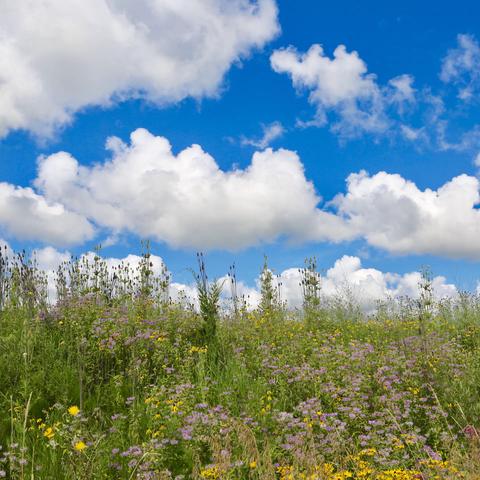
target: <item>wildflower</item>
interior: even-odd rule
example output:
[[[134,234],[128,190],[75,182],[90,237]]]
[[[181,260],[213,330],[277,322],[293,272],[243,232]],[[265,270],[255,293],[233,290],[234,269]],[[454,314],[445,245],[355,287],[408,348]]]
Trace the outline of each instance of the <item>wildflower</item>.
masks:
[[[257,463],[256,461],[252,461],[249,463],[249,467],[252,469],[255,469],[257,467]]]
[[[208,346],[206,345],[203,347],[192,346],[189,351],[189,353],[206,353],[208,350]]]
[[[49,428],[46,428],[43,434],[48,440],[52,439],[53,438],[55,434],[52,427],[47,427]]]
[[[200,472],[200,476],[201,478],[212,479],[219,479],[222,472],[220,470],[217,466],[210,466],[212,467],[207,467]]]
[[[77,416],[80,411],[80,409],[75,405],[72,406],[68,408],[68,413],[73,416]]]
[[[479,438],[479,433],[478,433],[476,428],[472,425],[467,425],[463,430],[463,432],[465,435],[469,440],[473,440]]]
[[[87,448],[87,446],[83,441],[79,441],[75,443],[74,448],[77,451],[81,452]]]
[[[374,448],[369,448],[362,450],[360,453],[360,455],[367,456],[374,456],[376,454],[377,450]]]

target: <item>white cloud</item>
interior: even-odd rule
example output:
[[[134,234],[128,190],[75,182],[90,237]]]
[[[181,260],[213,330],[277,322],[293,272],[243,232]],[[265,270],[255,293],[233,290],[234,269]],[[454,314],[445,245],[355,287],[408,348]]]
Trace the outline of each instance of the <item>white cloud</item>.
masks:
[[[27,129],[40,136],[51,135],[56,128],[70,122],[74,113],[86,107],[97,105],[108,107],[113,103],[131,98],[143,98],[160,106],[189,97],[199,98],[216,96],[221,88],[223,77],[232,64],[248,56],[253,48],[260,48],[278,33],[277,10],[275,0],[187,0],[183,1],[161,0],[74,0],[67,2],[60,0],[38,1],[18,0],[13,2],[2,2],[2,13],[0,17],[0,137],[13,129]]]
[[[81,215],[68,210],[61,203],[49,201],[29,188],[16,187],[7,183],[0,183],[0,230],[7,235],[26,240],[35,240],[56,245],[80,244],[94,236],[94,229],[91,223]]]
[[[480,258],[480,210],[475,207],[480,203],[479,180],[475,177],[463,174],[454,178],[435,190],[428,189],[420,190],[413,182],[406,180],[399,175],[380,172],[372,176],[364,172],[349,175],[347,182],[347,192],[336,197],[333,202],[341,216],[345,218],[350,228],[371,245],[397,254],[435,254],[449,257]]]
[[[38,176],[34,183],[46,198],[63,203],[69,208],[116,232],[129,231],[141,236],[163,241],[174,247],[237,249],[284,237],[297,241],[346,238],[350,235],[339,218],[317,208],[320,198],[316,195],[313,184],[305,178],[303,166],[296,153],[286,150],[255,152],[250,166],[243,170],[221,171],[213,158],[202,150],[200,146],[194,145],[174,155],[167,139],[155,136],[140,128],[131,134],[131,145],[126,145],[114,138],[109,140],[108,147],[112,153],[112,159],[92,167],[81,166],[71,155],[63,152],[39,159]]]
[[[309,102],[316,107],[316,116],[312,122],[302,122],[307,126],[313,124],[319,126],[327,124],[330,112],[336,115],[332,130],[345,137],[350,137],[365,133],[380,133],[389,129],[390,123],[386,110],[390,104],[394,104],[401,111],[405,102],[413,102],[415,98],[414,90],[412,86],[413,78],[409,75],[403,75],[390,80],[388,86],[384,87],[379,86],[375,74],[368,73],[367,66],[356,51],[348,52],[344,45],[340,45],[334,50],[332,59],[325,55],[322,46],[314,43],[306,53],[301,54],[293,47],[274,51],[270,59],[273,70],[278,73],[285,73],[289,75],[295,88],[309,90]]]
[[[473,163],[476,167],[480,168],[480,153],[478,153],[475,157]]]
[[[197,288],[194,282],[188,284],[176,282],[171,282],[169,289],[169,295],[172,300],[178,302],[185,302],[197,308],[199,307]],[[248,311],[256,308],[260,302],[260,293],[257,288],[248,286],[244,281],[237,281],[236,291],[239,301],[244,301]],[[220,302],[221,306],[227,310],[231,311],[233,306],[232,301],[232,294],[229,276],[225,275],[215,280],[222,286]]]
[[[402,124],[400,127],[403,137],[410,141],[415,141],[421,139],[427,140],[427,137],[424,128],[415,128],[408,125]]]
[[[461,100],[468,101],[475,99],[480,87],[480,45],[473,35],[461,34],[457,36],[457,48],[449,50],[446,56],[443,60],[440,76],[441,80],[446,83],[452,83],[458,86],[458,96]]]
[[[50,246],[34,250],[33,255],[37,263],[38,268],[44,272],[45,272],[47,283],[47,294],[50,302],[55,302],[57,298],[57,289],[56,284],[57,274],[57,270],[62,263],[67,262],[71,259],[71,254],[67,251],[62,252]]]
[[[257,139],[250,139],[242,136],[241,143],[243,145],[248,145],[256,147],[263,150],[271,144],[275,140],[281,137],[285,133],[285,129],[280,122],[277,121],[267,125],[262,124],[262,128],[263,134],[261,138]]]
[[[436,125],[437,141],[439,149],[445,151],[450,151],[450,150],[458,152],[470,151],[476,149],[480,146],[480,125],[476,125],[456,136],[456,140],[452,141],[448,138],[447,139],[449,123],[447,120],[439,120]]]
[[[370,313],[374,312],[380,301],[392,300],[407,297],[415,299],[419,297],[419,284],[421,280],[421,273],[414,271],[402,275],[395,273],[385,272],[372,268],[364,268],[359,257],[343,256],[320,278],[322,297],[328,301],[339,298],[352,300],[365,312]],[[56,298],[55,282],[57,269],[62,263],[71,259],[71,254],[67,251],[60,251],[50,246],[33,251],[38,267],[47,274],[49,300],[53,302]],[[298,308],[302,307],[301,276],[299,268],[289,268],[279,274],[276,281],[280,282],[281,298],[289,308]],[[198,307],[198,298],[195,283],[187,284],[171,281],[168,295],[175,301],[183,301]],[[241,281],[237,281],[237,293],[239,297],[244,297],[249,309],[256,308],[260,302],[260,281],[257,277],[254,288]],[[122,265],[128,266],[132,279],[143,257],[130,254],[122,258],[108,257],[103,258],[110,272]],[[435,299],[452,298],[457,295],[457,289],[455,285],[447,283],[445,277],[437,276],[432,279],[433,292]],[[166,269],[163,259],[155,255],[151,255],[152,272],[160,277],[166,270],[171,279],[173,275]],[[222,304],[228,308],[231,296],[229,278],[225,275],[217,280],[223,285]],[[80,260],[91,264],[96,254],[92,252],[87,252],[81,256]],[[8,244],[0,239],[0,245]]]
[[[10,258],[14,253],[10,246],[10,245],[7,241],[2,238],[0,238],[0,249],[3,255],[4,254],[5,254]]]
[[[344,256],[334,263],[333,267],[327,270],[326,275],[320,277],[321,285],[321,294],[326,300],[336,298],[349,299],[358,304],[363,311],[370,313],[374,311],[380,301],[393,300],[403,297],[419,298],[419,285],[422,275],[418,272],[412,272],[401,275],[394,273],[385,272],[372,268],[362,268],[360,257]],[[292,307],[302,307],[302,296],[300,284],[301,277],[298,268],[291,268],[281,272],[280,279],[282,286],[282,298]],[[457,293],[455,285],[446,283],[445,277],[437,276],[432,281],[434,297],[438,299],[455,297]]]
[[[65,262],[71,261],[73,257],[69,251],[61,251],[49,246],[37,249],[32,252],[37,264],[38,268],[46,273],[49,299],[53,302],[56,300],[56,281],[58,268]],[[101,257],[105,263],[110,274],[120,267],[128,267],[127,271],[131,280],[135,280],[135,277],[138,273],[138,267],[142,261],[142,257],[134,254],[130,254],[122,258],[108,257]],[[155,276],[162,276],[165,271],[168,274],[165,269],[165,265],[162,258],[152,254],[149,259],[150,263],[150,268]],[[90,251],[80,256],[79,260],[81,268],[88,264],[92,268],[96,253]],[[173,293],[176,294],[176,287],[173,287]]]
[[[388,84],[391,88],[388,94],[388,101],[398,106],[401,113],[405,105],[408,104],[412,104],[416,102],[416,91],[413,87],[414,77],[408,74],[404,74],[389,80]]]
[[[142,128],[132,132],[130,144],[124,144],[117,138],[110,138],[107,143],[111,158],[92,166],[82,166],[69,153],[61,152],[39,159],[37,179],[33,181],[38,193],[29,188],[16,188],[8,184],[0,184],[0,231],[6,235],[60,245],[79,243],[94,236],[93,224],[112,239],[127,233],[166,243],[175,248],[236,250],[279,240],[301,243],[310,242],[339,242],[363,238],[369,245],[397,254],[431,254],[454,258],[480,258],[480,181],[476,176],[459,175],[436,189],[421,189],[414,183],[397,174],[380,172],[372,176],[363,171],[348,176],[346,191],[324,205],[314,186],[305,176],[304,168],[297,154],[291,151],[266,149],[253,155],[251,164],[244,169],[221,170],[215,160],[196,144],[174,155],[167,138],[155,136]]]
[[[34,256],[37,262],[38,267],[42,270],[54,272],[62,263],[70,260],[71,256],[70,252],[66,251],[60,251],[50,246],[34,250]]]

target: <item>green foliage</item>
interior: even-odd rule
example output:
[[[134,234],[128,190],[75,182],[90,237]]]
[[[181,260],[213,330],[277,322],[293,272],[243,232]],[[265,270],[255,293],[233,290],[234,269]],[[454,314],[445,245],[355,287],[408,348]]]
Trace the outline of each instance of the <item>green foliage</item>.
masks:
[[[265,314],[269,313],[270,314],[280,309],[281,305],[279,285],[274,285],[274,276],[271,270],[269,269],[267,255],[264,258],[264,264],[260,276],[260,290],[261,298],[259,306],[260,311]]]
[[[306,314],[280,308],[274,279],[265,263],[264,304],[252,312],[240,307],[225,315],[220,307],[221,284],[208,282],[203,256],[199,254],[198,311],[164,299],[165,273],[155,273],[147,250],[136,271],[120,265],[112,274],[98,254],[89,261],[73,259],[62,266],[63,277],[58,281],[61,301],[52,306],[45,302],[44,277],[25,256],[1,262],[0,288],[4,292],[0,318],[0,475],[12,480],[171,479],[228,479],[393,480],[478,478],[480,411],[480,299],[463,293],[456,301],[434,302],[429,277],[425,275],[419,301],[384,306],[369,318],[348,306],[350,301],[320,305],[315,261],[307,261],[303,275]]]
[[[215,280],[212,284],[208,280],[203,254],[198,253],[197,257],[199,268],[199,273],[195,274],[200,314],[202,318],[203,322],[201,333],[202,340],[205,345],[210,345],[216,341],[217,328],[220,306],[220,298],[223,285]]]
[[[319,309],[320,305],[320,298],[321,284],[320,275],[317,271],[317,261],[315,257],[306,258],[304,268],[300,269],[301,279],[300,285],[302,290],[303,300],[303,308],[308,311],[312,310],[314,311]]]

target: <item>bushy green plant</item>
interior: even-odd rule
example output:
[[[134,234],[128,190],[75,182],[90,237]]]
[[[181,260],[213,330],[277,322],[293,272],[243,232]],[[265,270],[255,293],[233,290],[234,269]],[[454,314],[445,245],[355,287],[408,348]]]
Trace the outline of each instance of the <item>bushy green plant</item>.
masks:
[[[206,345],[210,345],[216,340],[217,328],[220,310],[220,298],[223,286],[219,281],[209,282],[206,270],[203,254],[198,253],[197,256],[199,271],[195,276],[200,314],[202,318],[203,322],[201,331],[201,335]]]

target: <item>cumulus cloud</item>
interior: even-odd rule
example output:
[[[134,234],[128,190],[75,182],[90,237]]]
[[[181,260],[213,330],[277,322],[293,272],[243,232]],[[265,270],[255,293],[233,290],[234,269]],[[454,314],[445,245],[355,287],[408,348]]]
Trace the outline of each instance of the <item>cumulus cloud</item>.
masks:
[[[349,175],[347,182],[347,192],[336,197],[333,202],[339,214],[345,218],[351,229],[371,245],[397,254],[435,254],[449,257],[480,258],[480,247],[478,241],[480,234],[480,210],[475,207],[480,203],[479,180],[475,177],[463,174],[454,178],[435,190],[428,189],[420,190],[413,182],[406,180],[399,175],[382,172],[370,176],[365,172]]]
[[[449,50],[443,61],[440,76],[441,80],[446,83],[454,83],[458,88],[458,97],[465,101],[473,100],[480,87],[480,45],[474,36],[466,34],[461,34],[457,36],[457,47],[453,49]]]
[[[59,126],[69,123],[74,113],[86,107],[97,105],[107,107],[113,103],[131,98],[141,98],[158,105],[179,101],[187,97],[201,98],[218,95],[225,74],[232,64],[248,56],[253,49],[260,48],[278,33],[277,10],[275,0],[191,0],[179,2],[168,0],[140,0],[133,2],[125,0],[50,0],[38,2],[19,0],[14,2],[3,2],[0,20],[0,137],[13,129],[26,129],[42,136],[51,134]]]
[[[262,128],[263,134],[261,138],[255,139],[247,138],[242,136],[241,143],[243,145],[248,145],[256,147],[260,149],[264,149],[270,145],[273,141],[281,137],[285,133],[285,129],[280,122],[277,121],[267,125],[262,124]]]
[[[420,272],[414,271],[402,275],[363,267],[360,258],[346,255],[336,260],[331,268],[326,271],[325,275],[319,275],[322,297],[327,300],[342,299],[349,299],[359,306],[366,313],[373,313],[381,301],[394,300],[407,297],[415,299],[419,297],[419,285],[422,279]],[[55,282],[57,269],[62,263],[71,259],[71,254],[67,251],[61,251],[49,246],[34,251],[33,255],[39,268],[45,272],[47,277],[49,299],[53,302],[56,298]],[[299,268],[288,268],[275,277],[280,286],[281,298],[289,308],[298,308],[302,307],[301,276]],[[173,301],[184,302],[198,307],[198,297],[194,282],[188,284],[171,281],[169,289],[169,296]],[[257,278],[253,287],[240,280],[237,283],[237,295],[245,299],[248,309],[256,308],[260,302],[260,279]],[[447,282],[444,276],[437,276],[432,279],[433,294],[436,299],[454,298],[458,292],[455,285]],[[142,259],[139,255],[130,254],[122,258],[110,257],[103,258],[110,272],[122,265],[128,267],[133,276]],[[166,271],[171,279],[173,274],[168,271],[162,258],[152,254],[150,259],[154,275],[161,276]],[[231,301],[230,279],[226,274],[217,280],[223,285],[222,296],[222,304],[228,308]],[[81,260],[91,263],[96,255],[93,251],[81,255]],[[0,245],[7,244],[8,252],[13,252],[6,242],[0,239]]]
[[[174,154],[167,138],[154,135],[143,129],[132,132],[129,145],[111,137],[106,144],[111,156],[103,162],[89,166],[82,165],[69,153],[61,152],[39,158],[35,190],[0,183],[0,231],[5,235],[59,245],[80,243],[101,231],[114,238],[128,233],[165,243],[174,248],[237,250],[261,244],[283,241],[300,243],[313,242],[338,242],[362,239],[369,245],[397,254],[431,254],[454,258],[480,258],[480,179],[464,174],[453,178],[437,189],[421,189],[414,183],[397,174],[382,172],[370,176],[365,170],[347,177],[346,190],[325,204],[305,175],[303,164],[295,151],[267,149],[254,154],[250,165],[243,169],[221,170],[215,160],[197,144]]]
[[[306,179],[301,161],[295,153],[287,150],[267,150],[255,153],[249,166],[243,170],[222,171],[212,157],[203,151],[200,146],[194,145],[174,155],[167,139],[155,136],[142,128],[132,133],[130,146],[112,137],[107,144],[113,158],[93,167],[82,166],[68,153],[62,152],[40,159],[38,174],[35,185],[44,196],[52,201],[63,202],[66,207],[115,232],[126,231],[167,243],[174,247],[238,249],[284,237],[296,241],[347,238],[350,234],[339,217],[316,208],[321,199],[315,192],[313,184]]]
[[[395,104],[400,111],[406,102],[413,102],[415,97],[413,86],[413,76],[403,75],[390,80],[387,86],[381,87],[377,82],[376,76],[368,71],[366,63],[361,59],[356,51],[348,52],[344,45],[340,45],[333,51],[333,58],[329,58],[321,45],[315,44],[305,53],[300,53],[293,47],[274,51],[270,59],[273,70],[278,73],[284,73],[289,75],[295,88],[309,91],[309,102],[316,107],[315,120],[303,124],[322,126],[328,122],[330,113],[336,117],[331,129],[345,137],[350,137],[365,133],[381,133],[389,129],[390,123],[387,113],[388,105]]]
[[[373,312],[381,301],[394,300],[403,297],[418,298],[420,293],[419,286],[421,279],[421,272],[412,272],[402,275],[395,273],[385,272],[372,268],[363,268],[360,258],[352,256],[343,256],[334,263],[333,267],[327,270],[326,274],[320,277],[322,296],[326,299],[347,298],[359,305],[362,310],[369,313]],[[302,296],[300,284],[301,277],[298,268],[290,268],[280,273],[280,280],[282,284],[282,298],[292,307],[302,307]],[[440,275],[432,279],[433,295],[438,299],[456,297],[457,291],[455,285],[447,283],[445,278]]]
[[[63,204],[46,200],[43,196],[37,194],[30,188],[17,187],[7,183],[0,183],[0,231],[7,235],[26,240],[35,240],[56,245],[68,245],[82,243],[94,236],[94,227],[86,218],[65,208]]]

